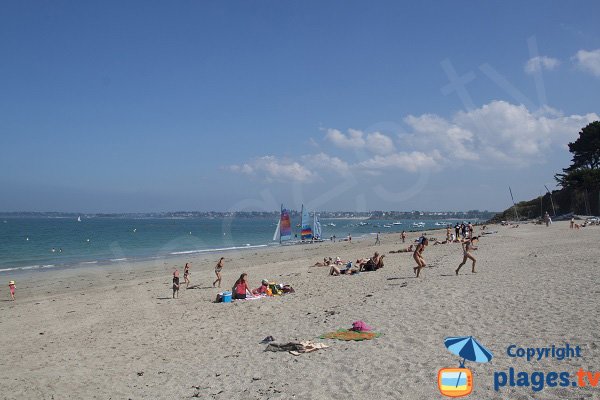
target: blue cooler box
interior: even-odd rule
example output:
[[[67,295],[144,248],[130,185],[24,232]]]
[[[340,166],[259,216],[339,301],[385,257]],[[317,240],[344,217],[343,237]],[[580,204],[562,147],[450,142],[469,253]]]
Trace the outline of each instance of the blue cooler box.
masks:
[[[228,291],[226,291],[222,293],[222,302],[225,303],[231,303],[232,301],[232,293]]]

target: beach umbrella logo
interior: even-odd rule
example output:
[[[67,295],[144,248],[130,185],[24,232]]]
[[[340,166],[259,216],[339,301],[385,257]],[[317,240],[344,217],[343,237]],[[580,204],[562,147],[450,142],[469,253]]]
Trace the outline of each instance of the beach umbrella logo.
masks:
[[[471,336],[464,337],[448,337],[444,339],[444,343],[447,349],[454,354],[462,358],[459,368],[443,368],[438,371],[438,387],[442,395],[449,397],[461,397],[469,395],[472,391],[473,387],[473,378],[471,370],[465,367],[465,362],[468,361],[483,363],[489,362],[493,357],[492,353]]]

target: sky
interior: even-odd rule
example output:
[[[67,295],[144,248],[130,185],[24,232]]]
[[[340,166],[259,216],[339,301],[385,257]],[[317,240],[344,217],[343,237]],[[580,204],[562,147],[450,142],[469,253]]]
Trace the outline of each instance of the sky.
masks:
[[[312,210],[503,210],[511,205],[509,185],[517,201],[531,199],[556,186],[553,176],[571,163],[567,145],[587,123],[600,119],[600,47],[599,2],[493,1],[484,2],[310,1],[261,1],[99,1],[5,1],[0,7],[0,211],[143,212],[189,210],[278,210],[281,204],[298,210],[303,203]]]

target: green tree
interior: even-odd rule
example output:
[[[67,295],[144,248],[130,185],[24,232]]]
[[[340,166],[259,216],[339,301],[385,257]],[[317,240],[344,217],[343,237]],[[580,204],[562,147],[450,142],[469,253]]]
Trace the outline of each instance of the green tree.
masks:
[[[569,150],[573,155],[572,165],[563,171],[568,172],[583,169],[589,169],[594,170],[600,168],[600,121],[596,121],[589,124],[579,132],[579,138],[574,142],[568,144]]]
[[[599,212],[600,204],[598,204],[598,208],[594,207],[596,202],[590,199],[599,198],[600,184],[600,121],[596,121],[589,124],[579,132],[579,137],[573,142],[568,145],[570,151],[573,155],[572,162],[569,167],[564,169],[562,174],[556,174],[555,177],[560,186],[573,192],[573,199],[579,198],[583,196],[585,210]],[[577,205],[573,203],[571,209],[576,210]]]

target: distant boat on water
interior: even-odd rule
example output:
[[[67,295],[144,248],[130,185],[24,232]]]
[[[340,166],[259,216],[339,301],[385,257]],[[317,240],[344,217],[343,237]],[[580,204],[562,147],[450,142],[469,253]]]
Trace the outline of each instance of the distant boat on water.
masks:
[[[77,218],[77,222],[81,222],[81,218],[79,215]]]

